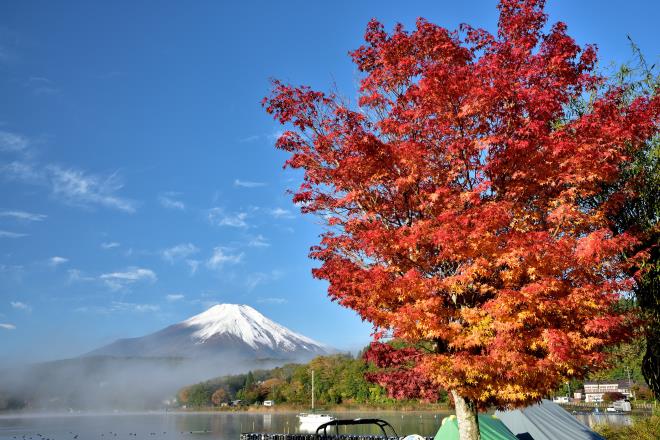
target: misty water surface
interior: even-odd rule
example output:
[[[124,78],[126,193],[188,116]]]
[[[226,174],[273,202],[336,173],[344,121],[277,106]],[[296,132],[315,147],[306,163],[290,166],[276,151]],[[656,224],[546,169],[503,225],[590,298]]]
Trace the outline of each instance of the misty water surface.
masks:
[[[268,432],[291,432],[296,430],[297,422],[296,414],[290,413],[257,414],[253,413],[147,413],[141,414],[34,416],[0,416],[0,440],[119,440],[152,439],[193,439],[198,440],[211,439],[238,440],[241,432],[253,431]],[[376,417],[384,419],[391,423],[400,435],[415,433],[425,436],[434,436],[443,417],[449,414],[384,412],[374,413],[364,413],[352,412],[338,414],[338,418]],[[630,416],[618,415],[606,415],[596,416],[577,416],[583,423],[592,424],[606,421],[610,423],[630,423]],[[363,427],[352,427],[349,432],[368,434]]]

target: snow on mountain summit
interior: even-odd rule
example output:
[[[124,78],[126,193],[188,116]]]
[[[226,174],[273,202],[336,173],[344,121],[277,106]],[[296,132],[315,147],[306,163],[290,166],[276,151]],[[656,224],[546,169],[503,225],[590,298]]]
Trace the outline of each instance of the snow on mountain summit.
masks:
[[[255,349],[262,347],[291,351],[302,348],[306,350],[324,348],[322,344],[288,329],[267,318],[252,307],[246,305],[230,304],[218,304],[201,313],[183,321],[181,325],[195,329],[192,336],[198,343],[202,343],[216,336],[229,335],[236,337]]]
[[[199,314],[155,332],[141,337],[121,339],[86,354],[86,356],[147,357],[206,358],[220,357],[232,361],[263,359],[287,361],[306,361],[317,355],[332,353],[334,350],[309,338],[290,330],[266,317],[250,306],[233,304],[218,304]]]

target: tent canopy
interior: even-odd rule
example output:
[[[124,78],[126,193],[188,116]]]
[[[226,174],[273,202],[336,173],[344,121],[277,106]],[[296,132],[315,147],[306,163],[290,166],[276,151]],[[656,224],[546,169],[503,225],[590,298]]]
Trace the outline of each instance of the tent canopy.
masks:
[[[482,440],[518,440],[514,434],[502,423],[502,421],[491,415],[487,415],[483,414],[478,416],[480,431]],[[443,419],[441,426],[433,440],[455,440],[459,439],[458,424],[456,416],[452,415]]]
[[[581,423],[563,408],[549,400],[544,400],[538,404],[521,409],[510,411],[497,411],[496,415],[519,440],[605,440],[605,439]]]

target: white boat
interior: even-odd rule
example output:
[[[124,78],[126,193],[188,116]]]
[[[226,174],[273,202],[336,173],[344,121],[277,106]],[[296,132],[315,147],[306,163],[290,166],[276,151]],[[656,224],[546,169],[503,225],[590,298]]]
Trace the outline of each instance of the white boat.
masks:
[[[300,425],[299,427],[300,431],[305,432],[316,432],[317,428],[323,424],[332,421],[336,418],[328,414],[304,413],[300,413],[298,416]]]
[[[327,414],[320,414],[314,413],[314,406],[315,402],[314,393],[314,372],[312,369],[312,413],[302,413],[298,414],[299,423],[299,427],[300,431],[305,432],[316,432],[317,428],[321,425],[328,422],[335,420],[334,416]]]

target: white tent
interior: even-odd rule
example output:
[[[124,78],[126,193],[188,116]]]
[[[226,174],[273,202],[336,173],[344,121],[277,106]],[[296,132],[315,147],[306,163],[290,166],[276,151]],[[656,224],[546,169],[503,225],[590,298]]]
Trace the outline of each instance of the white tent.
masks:
[[[538,404],[521,409],[510,411],[497,411],[496,416],[521,440],[606,440],[579,421],[569,413],[558,405],[549,400],[544,400]]]

